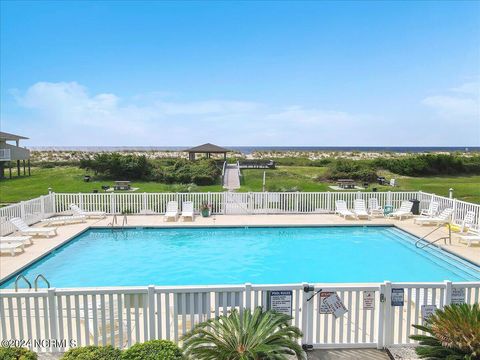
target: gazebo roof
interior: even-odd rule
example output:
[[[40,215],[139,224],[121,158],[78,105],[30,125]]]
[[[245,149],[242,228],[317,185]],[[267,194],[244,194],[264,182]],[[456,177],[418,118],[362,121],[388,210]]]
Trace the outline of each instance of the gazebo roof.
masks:
[[[5,140],[12,140],[29,139],[26,137],[9,133],[3,132],[0,131],[0,139]]]
[[[188,149],[184,150],[187,152],[194,153],[224,153],[232,151],[210,143],[206,143],[206,144],[201,145]]]

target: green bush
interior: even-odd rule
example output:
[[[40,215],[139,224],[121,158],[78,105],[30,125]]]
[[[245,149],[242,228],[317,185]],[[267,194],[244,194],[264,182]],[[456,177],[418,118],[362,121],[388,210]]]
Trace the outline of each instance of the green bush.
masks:
[[[115,348],[109,345],[110,346],[90,346],[75,348],[71,349],[65,353],[61,359],[64,360],[120,360],[122,354],[121,350]]]
[[[24,348],[16,347],[0,347],[0,359],[3,360],[35,360],[38,358],[36,353],[33,352],[28,349]]]
[[[372,165],[371,162],[342,159],[337,159],[328,165],[328,169],[324,176],[325,177],[330,180],[345,179],[351,179],[368,182],[374,182],[377,178],[377,174],[375,169]]]
[[[128,349],[124,350],[122,354],[122,360],[171,360],[184,359],[181,351],[176,344],[170,341],[162,340],[153,340],[143,343],[134,345]]]
[[[180,159],[173,163],[172,165],[154,169],[152,178],[157,181],[169,184],[178,183],[183,184],[210,185],[216,184],[222,171],[220,169],[216,164],[215,160],[211,159],[193,161],[189,161],[184,159]]]
[[[480,359],[480,305],[476,303],[472,305],[467,304],[451,305],[446,306],[442,309],[439,309],[425,321],[425,325],[412,325],[417,329],[423,331],[428,335],[411,335],[410,338],[420,342],[420,346],[415,349],[418,356],[423,359],[468,360],[476,360]]]
[[[152,165],[145,156],[129,155],[122,155],[118,153],[96,153],[92,159],[89,158],[80,160],[80,168],[94,171],[95,173],[111,179],[120,180],[143,179],[149,176],[152,169]]]
[[[480,174],[480,156],[467,157],[463,156],[442,154],[423,154],[421,155],[411,156],[399,159],[378,159],[374,161],[374,165],[378,168],[383,168],[397,174],[411,176],[446,175],[469,174]]]

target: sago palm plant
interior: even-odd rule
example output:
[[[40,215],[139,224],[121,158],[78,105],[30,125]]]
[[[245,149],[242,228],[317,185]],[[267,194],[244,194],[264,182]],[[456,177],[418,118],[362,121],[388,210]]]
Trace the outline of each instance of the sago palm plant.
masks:
[[[410,336],[411,339],[419,341],[421,346],[417,347],[416,352],[421,358],[432,359],[461,360],[475,360],[480,359],[480,307],[478,303],[473,305],[469,305],[465,304],[445,306],[443,310],[438,310],[426,321],[424,326],[420,325],[412,325],[418,329],[424,331],[431,335],[414,335]]]
[[[290,316],[270,311],[263,312],[259,306],[252,312],[246,309],[240,314],[237,310],[233,310],[229,316],[221,316],[199,324],[183,337],[183,347],[184,353],[189,359],[204,360],[279,360],[288,359],[287,355],[294,355],[298,359],[305,359],[304,353],[297,341],[302,335],[301,331],[296,327],[289,325]]]

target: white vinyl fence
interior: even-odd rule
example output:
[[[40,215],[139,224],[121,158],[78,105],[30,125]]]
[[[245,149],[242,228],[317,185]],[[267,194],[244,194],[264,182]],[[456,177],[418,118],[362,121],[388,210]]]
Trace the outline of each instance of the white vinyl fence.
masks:
[[[440,308],[453,302],[478,303],[480,299],[480,282],[453,283],[446,281],[441,283],[385,283],[365,285],[298,284],[288,285],[250,285],[175,287],[141,287],[62,289],[42,289],[37,292],[29,291],[0,291],[0,339],[9,341],[14,340],[37,351],[62,351],[72,347],[91,345],[111,345],[121,348],[152,339],[165,339],[179,342],[184,334],[200,322],[222,315],[229,315],[234,308],[241,311],[259,306],[268,308],[268,292],[275,290],[291,291],[291,305],[292,323],[303,331],[302,345],[307,348],[383,347],[410,343],[409,335],[418,332],[410,325],[423,323],[423,309],[425,305]],[[336,318],[323,304],[324,298],[336,292],[348,312]],[[392,304],[392,293],[398,294],[400,289],[403,293],[400,303]]]
[[[352,208],[355,199],[363,199],[368,203],[369,198],[377,198],[379,206],[391,205],[396,210],[404,200],[416,199],[420,200],[420,209],[426,209],[432,201],[438,202],[440,206],[440,211],[448,207],[454,208],[452,222],[460,225],[467,211],[473,211],[476,215],[476,225],[480,224],[480,205],[440,196],[419,191],[420,192],[256,192],[240,193],[226,192],[192,193],[54,193],[12,205],[0,208],[0,234],[5,235],[14,231],[13,226],[7,221],[14,217],[22,217],[29,225],[57,213],[68,212],[70,204],[75,204],[87,211],[104,211],[110,214],[119,214],[126,212],[133,214],[164,214],[168,200],[178,202],[180,210],[184,201],[192,201],[197,212],[201,204],[206,203],[210,205],[212,214],[294,214],[331,213],[335,211],[335,200],[345,200],[348,207]]]
[[[41,196],[27,201],[23,201],[16,204],[0,208],[0,235],[12,233],[15,229],[11,223],[8,220],[12,218],[18,217],[23,219],[29,225],[51,216],[56,213],[55,204],[55,193]]]

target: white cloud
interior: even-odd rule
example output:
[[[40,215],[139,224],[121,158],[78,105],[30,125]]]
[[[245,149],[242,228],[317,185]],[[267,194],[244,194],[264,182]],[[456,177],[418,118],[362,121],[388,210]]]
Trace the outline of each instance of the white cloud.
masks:
[[[480,105],[479,88],[480,84],[475,82],[470,82],[451,89],[450,93],[439,95],[435,95],[427,97],[422,100],[422,104],[426,105],[436,111],[441,116],[447,118],[459,120],[475,120],[480,121]]]
[[[90,94],[87,88],[75,82],[41,82],[31,85],[25,92],[17,91],[12,92],[19,106],[13,118],[11,111],[6,117],[3,109],[2,121],[6,131],[22,133],[30,137],[29,145],[158,145],[193,145],[207,141],[225,145],[333,145],[340,146],[371,145],[438,145],[479,144],[478,136],[471,133],[450,133],[448,124],[455,126],[460,118],[468,128],[478,128],[478,103],[471,92],[474,87],[470,85],[461,86],[447,94],[431,96],[422,100],[423,104],[435,110],[443,120],[443,126],[437,127],[438,117],[420,117],[414,112],[407,116],[398,113],[375,115],[310,106],[292,105],[281,106],[235,99],[208,99],[197,101],[171,101],[173,95],[165,92],[141,94],[127,99],[112,93]]]

